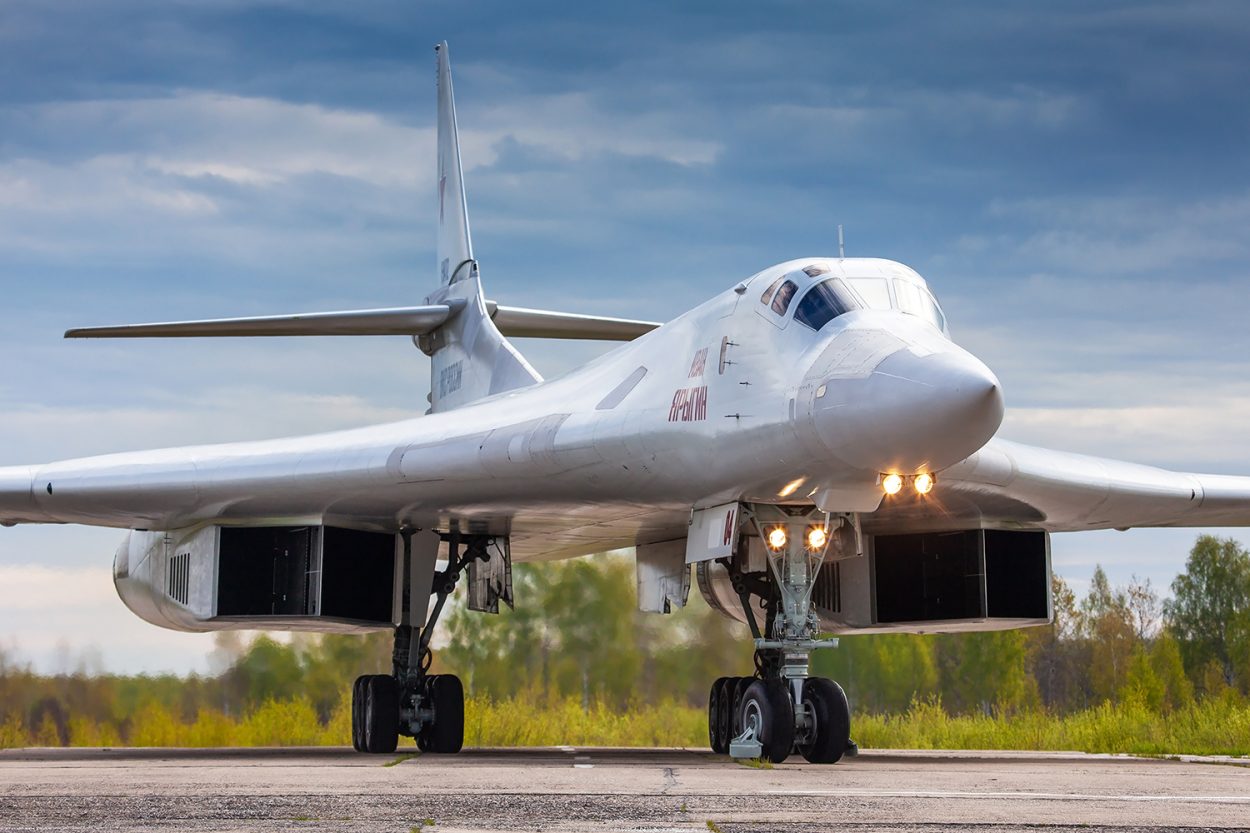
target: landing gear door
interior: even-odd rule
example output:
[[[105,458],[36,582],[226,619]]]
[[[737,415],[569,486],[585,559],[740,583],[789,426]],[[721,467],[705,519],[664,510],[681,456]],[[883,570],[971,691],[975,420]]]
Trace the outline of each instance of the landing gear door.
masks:
[[[739,508],[737,501],[703,509],[697,509],[692,512],[690,527],[686,543],[686,563],[690,564],[722,558],[732,557],[738,540]]]

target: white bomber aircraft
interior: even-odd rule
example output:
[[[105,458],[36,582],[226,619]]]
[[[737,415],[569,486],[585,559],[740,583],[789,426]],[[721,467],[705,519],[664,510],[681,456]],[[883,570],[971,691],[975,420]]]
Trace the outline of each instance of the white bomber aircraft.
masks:
[[[470,239],[446,43],[438,45],[438,287],[417,307],[70,330],[66,337],[143,337],[397,334],[411,336],[432,361],[430,409],[424,416],[386,425],[281,440],[163,449],[0,469],[0,523],[83,523],[130,529],[115,558],[115,585],[129,609],[153,624],[184,631],[254,628],[330,631],[395,630],[392,673],[360,677],[353,690],[353,742],[358,751],[392,752],[401,733],[433,752],[458,752],[463,736],[463,694],[458,678],[428,674],[431,634],[446,599],[465,572],[471,609],[495,612],[512,601],[510,564],[636,547],[639,605],[664,613],[686,601],[692,575],[711,606],[750,625],[757,649],[755,677],[717,679],[709,701],[709,738],[715,751],[780,761],[796,751],[812,762],[835,762],[852,746],[847,698],[834,681],[808,676],[808,652],[836,641],[820,634],[993,630],[1047,623],[1051,619],[1049,532],[1145,526],[1250,525],[1250,478],[1189,474],[1035,448],[995,439],[1004,409],[999,383],[986,365],[951,341],[941,308],[918,273],[889,259],[805,257],[764,269],[664,325],[506,307],[485,299]],[[628,342],[560,379],[545,382],[506,338],[511,336],[620,340]]]

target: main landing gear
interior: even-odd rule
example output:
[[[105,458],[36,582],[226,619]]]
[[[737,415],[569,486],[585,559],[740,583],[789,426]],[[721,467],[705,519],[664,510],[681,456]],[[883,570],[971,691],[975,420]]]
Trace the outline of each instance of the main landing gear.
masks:
[[[767,570],[751,572],[739,568],[747,559],[723,559],[756,641],[755,677],[722,677],[711,688],[708,713],[709,737],[712,751],[738,758],[757,758],[778,764],[796,751],[811,763],[834,763],[858,749],[850,738],[850,709],[845,693],[835,681],[808,676],[810,651],[836,645],[838,640],[819,640],[819,619],[811,608],[812,587],[823,563],[832,530],[828,516],[813,511],[770,505],[744,507],[743,514],[753,523],[765,546]],[[762,633],[751,602],[752,596],[765,599],[765,621]]]
[[[364,675],[354,682],[352,702],[352,743],[357,752],[388,753],[396,751],[399,735],[414,737],[420,751],[438,753],[456,753],[462,748],[464,728],[464,698],[461,680],[452,674],[428,674],[432,658],[430,643],[435,625],[462,572],[476,561],[488,561],[494,539],[486,536],[451,533],[442,537],[450,545],[447,569],[433,574],[431,593],[437,598],[426,620],[421,597],[423,564],[432,570],[440,539],[437,533],[427,532],[404,536],[403,619],[395,631],[392,674]]]

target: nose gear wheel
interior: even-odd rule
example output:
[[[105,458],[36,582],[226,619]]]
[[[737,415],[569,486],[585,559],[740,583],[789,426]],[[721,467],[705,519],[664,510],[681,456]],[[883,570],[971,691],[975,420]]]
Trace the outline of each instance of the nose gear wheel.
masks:
[[[797,751],[810,763],[832,764],[840,760],[850,747],[849,705],[845,693],[837,682],[823,678],[809,678],[803,682],[803,701],[810,725],[805,738],[797,744]]]

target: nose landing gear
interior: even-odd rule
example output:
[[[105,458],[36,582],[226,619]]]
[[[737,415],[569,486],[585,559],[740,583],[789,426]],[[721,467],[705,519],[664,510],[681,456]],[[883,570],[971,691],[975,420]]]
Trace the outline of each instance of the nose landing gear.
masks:
[[[778,764],[796,751],[811,763],[834,763],[858,749],[850,738],[850,709],[844,690],[833,680],[808,676],[810,651],[837,646],[837,639],[819,640],[819,620],[810,605],[814,583],[824,561],[831,531],[827,514],[772,505],[745,506],[742,515],[750,520],[765,543],[767,570],[744,572],[734,558],[722,559],[755,638],[755,678],[720,678],[713,684],[709,701],[709,737],[713,751],[737,758],[758,758]],[[751,600],[753,594],[765,599],[765,623],[762,633]]]

